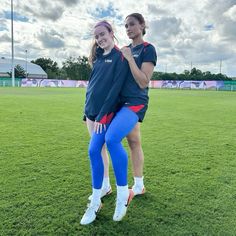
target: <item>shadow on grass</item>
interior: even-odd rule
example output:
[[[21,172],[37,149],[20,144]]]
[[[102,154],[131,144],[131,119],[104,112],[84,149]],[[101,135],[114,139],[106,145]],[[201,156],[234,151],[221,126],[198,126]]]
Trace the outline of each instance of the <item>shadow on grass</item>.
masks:
[[[148,192],[141,196],[136,196],[132,201],[128,208],[127,213],[123,220],[119,222],[114,222],[112,219],[115,207],[115,196],[114,192],[111,196],[104,198],[103,203],[103,207],[99,213],[97,217],[96,221],[89,225],[85,226],[78,225],[81,218],[80,214],[77,217],[76,222],[76,228],[77,232],[86,235],[148,235],[154,235],[157,230],[158,222],[163,222],[162,218],[158,218],[158,203],[157,198]],[[156,221],[157,225],[152,223]]]

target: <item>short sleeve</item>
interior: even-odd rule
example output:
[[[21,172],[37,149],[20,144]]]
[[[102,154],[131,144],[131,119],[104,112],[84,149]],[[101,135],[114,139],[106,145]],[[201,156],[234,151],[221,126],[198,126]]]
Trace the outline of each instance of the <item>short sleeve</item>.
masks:
[[[149,44],[144,48],[143,53],[143,58],[142,62],[151,62],[155,65],[153,66],[156,66],[157,58],[156,50],[155,49],[153,45]]]

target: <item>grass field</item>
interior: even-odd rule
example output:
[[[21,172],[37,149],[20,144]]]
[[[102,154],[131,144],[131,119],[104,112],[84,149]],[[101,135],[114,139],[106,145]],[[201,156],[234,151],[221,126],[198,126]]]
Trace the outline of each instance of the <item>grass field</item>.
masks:
[[[150,90],[150,104],[145,121],[142,125],[142,139],[145,156],[145,180],[147,192],[144,196],[137,197],[133,200],[123,221],[118,223],[112,221],[112,217],[115,206],[115,192],[104,200],[104,207],[100,213],[96,222],[88,226],[80,226],[79,222],[87,204],[87,198],[91,191],[89,161],[87,155],[88,136],[86,128],[82,120],[82,115],[85,93],[85,89],[45,88],[0,88],[0,235],[135,235],[193,235],[236,235],[236,105],[236,92],[173,90]],[[129,165],[129,184],[132,185],[132,173]],[[115,191],[115,183],[111,167],[111,180]]]

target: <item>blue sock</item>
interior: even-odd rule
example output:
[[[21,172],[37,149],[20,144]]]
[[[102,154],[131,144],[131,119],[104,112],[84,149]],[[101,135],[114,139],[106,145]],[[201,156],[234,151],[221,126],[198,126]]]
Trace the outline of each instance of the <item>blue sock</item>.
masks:
[[[128,161],[128,156],[126,151],[122,145],[122,139],[128,135],[132,130],[135,126],[138,121],[138,117],[135,112],[131,111],[128,107],[123,107],[115,116],[108,128],[105,137],[106,144],[108,149],[110,153],[111,158],[114,171],[115,172],[116,182],[118,186],[126,186],[127,184]]]

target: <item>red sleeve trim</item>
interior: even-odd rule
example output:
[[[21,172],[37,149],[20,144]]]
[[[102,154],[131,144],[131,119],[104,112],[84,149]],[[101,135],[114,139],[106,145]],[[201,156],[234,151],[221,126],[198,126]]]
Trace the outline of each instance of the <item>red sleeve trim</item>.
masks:
[[[107,115],[107,114],[103,116],[101,120],[100,119],[99,123],[106,124],[110,123],[114,115],[113,111],[112,113],[111,113]]]
[[[107,115],[104,115],[100,121],[99,122],[99,123],[106,124],[106,119]]]
[[[143,104],[139,105],[133,106],[128,106],[129,110],[130,109],[136,113],[140,111],[144,106]]]
[[[107,117],[107,123],[110,123],[114,115],[113,111],[112,113],[110,113]]]
[[[122,53],[117,45],[115,45],[114,47],[119,53],[120,51],[121,58],[122,63],[124,61],[124,57]]]
[[[114,48],[119,51],[120,51],[119,47],[116,45],[115,44]]]

